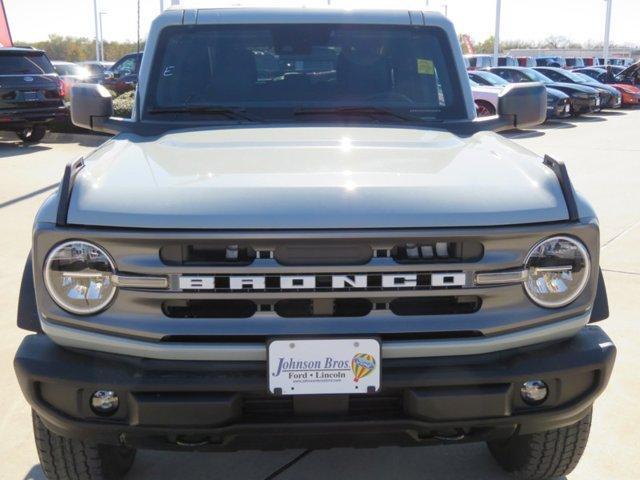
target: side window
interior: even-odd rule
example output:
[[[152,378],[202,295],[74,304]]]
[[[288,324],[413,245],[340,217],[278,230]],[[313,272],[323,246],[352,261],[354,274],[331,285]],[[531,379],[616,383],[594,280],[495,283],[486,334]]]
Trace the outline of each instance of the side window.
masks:
[[[532,80],[529,78],[521,72],[513,70],[510,72],[512,75],[512,81],[516,83],[529,82]]]
[[[124,59],[116,65],[114,67],[113,72],[119,75],[119,76],[123,76],[131,74],[135,72],[135,57],[129,57]]]
[[[546,70],[540,73],[550,78],[555,81],[561,81],[563,80],[562,75],[555,71],[551,70]]]
[[[503,70],[499,69],[492,72],[496,74],[499,76],[509,82],[513,82],[514,81],[512,77],[511,72],[508,70]]]

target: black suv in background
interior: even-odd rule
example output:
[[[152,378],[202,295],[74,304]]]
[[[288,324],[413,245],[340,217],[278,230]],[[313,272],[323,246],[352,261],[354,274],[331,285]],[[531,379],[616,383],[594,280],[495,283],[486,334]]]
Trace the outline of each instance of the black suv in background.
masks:
[[[52,120],[58,115],[64,114],[65,108],[63,103],[64,93],[64,86],[47,56],[43,51],[28,48],[0,48],[0,130],[15,132],[18,137],[25,142],[35,143],[41,140],[46,133],[46,124]]]

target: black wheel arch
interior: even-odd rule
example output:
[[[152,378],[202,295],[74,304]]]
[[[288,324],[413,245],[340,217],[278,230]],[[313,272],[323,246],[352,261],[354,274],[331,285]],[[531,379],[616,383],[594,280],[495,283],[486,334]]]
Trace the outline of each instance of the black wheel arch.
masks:
[[[601,269],[599,269],[598,280],[596,295],[590,318],[589,323],[595,323],[607,319],[609,316],[608,298],[604,278]]]
[[[38,333],[42,333],[41,325],[37,308],[33,274],[32,258],[30,253],[26,261],[21,282],[18,304],[17,315],[17,326],[22,329]]]

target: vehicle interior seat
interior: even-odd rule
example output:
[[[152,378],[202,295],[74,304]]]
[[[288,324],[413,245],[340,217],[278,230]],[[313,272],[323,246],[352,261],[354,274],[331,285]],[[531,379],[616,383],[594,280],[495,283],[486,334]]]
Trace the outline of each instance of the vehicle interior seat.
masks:
[[[384,56],[376,52],[370,51],[363,51],[359,49],[351,48],[347,48],[342,50],[337,59],[336,71],[338,87],[340,92],[349,95],[356,95],[361,98],[364,95],[373,95],[387,93],[391,91],[392,87],[391,68],[388,59]]]

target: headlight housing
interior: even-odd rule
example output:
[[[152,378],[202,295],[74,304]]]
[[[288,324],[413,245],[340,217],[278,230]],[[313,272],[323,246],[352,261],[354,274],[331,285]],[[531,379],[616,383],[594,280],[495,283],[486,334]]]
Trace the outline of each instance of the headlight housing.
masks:
[[[57,246],[49,253],[45,262],[44,273],[44,282],[50,296],[61,308],[75,314],[82,315],[94,314],[106,308],[115,296],[117,288],[113,283],[111,278],[115,271],[115,264],[105,250],[89,242],[76,240],[63,243]]]
[[[570,237],[557,236],[549,238],[540,242],[532,248],[525,261],[526,278],[524,282],[524,287],[531,300],[542,307],[551,308],[559,308],[567,305],[577,298],[583,291],[589,279],[591,266],[589,254],[585,246],[579,241]]]

